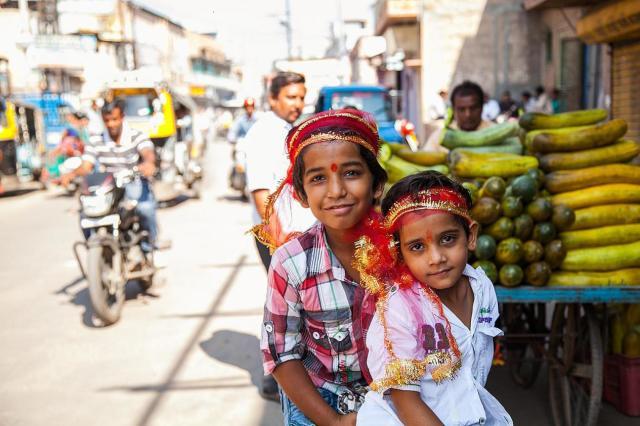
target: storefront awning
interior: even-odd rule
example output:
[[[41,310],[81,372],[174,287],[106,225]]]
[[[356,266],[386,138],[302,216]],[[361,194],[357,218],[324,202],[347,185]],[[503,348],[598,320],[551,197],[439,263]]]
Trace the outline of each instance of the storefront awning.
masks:
[[[589,13],[579,20],[576,27],[578,37],[586,43],[608,43],[629,40],[640,39],[640,1],[636,0],[622,0],[611,2]]]

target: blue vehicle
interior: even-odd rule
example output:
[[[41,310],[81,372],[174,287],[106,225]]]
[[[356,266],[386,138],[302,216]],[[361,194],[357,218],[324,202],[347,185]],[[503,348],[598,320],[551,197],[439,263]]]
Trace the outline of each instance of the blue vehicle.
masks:
[[[394,143],[405,143],[406,139],[400,132],[396,123],[396,118],[392,110],[392,104],[388,89],[379,86],[361,85],[349,85],[347,86],[325,86],[320,89],[315,109],[316,113],[327,110],[334,109],[339,109],[351,106],[370,113],[374,116],[378,126],[380,137],[383,141]]]

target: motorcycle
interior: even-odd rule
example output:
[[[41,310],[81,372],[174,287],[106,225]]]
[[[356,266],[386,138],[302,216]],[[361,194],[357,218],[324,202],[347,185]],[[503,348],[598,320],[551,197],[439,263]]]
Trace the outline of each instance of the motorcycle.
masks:
[[[233,144],[232,153],[232,164],[229,176],[229,185],[232,189],[240,192],[243,199],[247,199],[248,198],[246,190],[246,153],[244,149],[244,138],[239,138],[237,142]]]
[[[84,178],[80,192],[81,227],[88,240],[74,243],[73,250],[81,270],[87,280],[91,304],[96,315],[107,325],[113,324],[119,320],[125,297],[125,286],[128,281],[138,280],[144,291],[151,287],[156,269],[154,262],[153,247],[149,240],[149,233],[142,229],[140,219],[136,211],[137,202],[125,198],[125,185],[140,176],[136,169],[115,173],[93,173]],[[83,268],[78,252],[80,245],[87,248],[87,271]],[[143,244],[148,245],[149,251],[143,251]]]

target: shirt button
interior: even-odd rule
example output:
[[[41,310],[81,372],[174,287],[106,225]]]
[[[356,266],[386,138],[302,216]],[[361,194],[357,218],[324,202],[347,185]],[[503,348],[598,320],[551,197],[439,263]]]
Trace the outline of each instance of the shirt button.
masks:
[[[273,332],[273,326],[271,324],[267,324],[266,326],[265,324],[265,330],[269,333]]]
[[[313,332],[312,334],[313,338],[317,340],[320,339],[320,333],[316,331],[317,332]]]

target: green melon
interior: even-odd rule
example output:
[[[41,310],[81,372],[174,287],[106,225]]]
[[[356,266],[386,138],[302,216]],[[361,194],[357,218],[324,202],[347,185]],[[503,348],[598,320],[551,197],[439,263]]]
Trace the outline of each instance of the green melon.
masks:
[[[536,180],[531,177],[527,175],[521,175],[514,179],[511,185],[511,193],[515,196],[520,197],[526,204],[534,199],[537,192],[538,184]]]
[[[550,266],[545,262],[535,262],[529,265],[528,265],[525,271],[526,281],[529,284],[540,287],[546,285],[549,280],[551,276],[552,271]]]
[[[534,221],[530,216],[526,214],[522,214],[514,219],[514,237],[521,239],[519,240],[525,241],[529,239],[533,231],[534,225]]]
[[[523,255],[523,246],[522,241],[516,238],[509,238],[500,242],[497,247],[496,252],[496,259],[498,263],[503,264],[514,264],[518,263],[521,259]]]
[[[548,220],[551,216],[553,211],[553,207],[550,200],[546,198],[539,197],[539,198],[534,199],[531,203],[527,205],[527,213],[532,217],[535,222],[542,222]]]
[[[502,201],[501,204],[503,215],[509,218],[514,218],[518,216],[522,213],[524,209],[523,204],[520,198],[511,196],[505,196]]]
[[[523,260],[527,263],[533,263],[541,260],[545,255],[545,248],[540,242],[532,240],[528,240],[523,245]]]
[[[499,281],[503,286],[510,287],[514,287],[519,285],[523,281],[524,277],[524,273],[522,269],[519,265],[513,264],[506,264],[500,268],[499,275]]]
[[[500,241],[510,237],[513,235],[514,227],[513,221],[506,217],[501,217],[495,222],[486,228],[484,232],[489,235],[493,237],[495,240]]]
[[[496,248],[496,240],[492,236],[488,235],[480,235],[477,240],[476,246],[474,253],[477,259],[482,260],[487,260],[492,258],[495,256]]]
[[[533,231],[532,238],[537,241],[545,245],[549,243],[556,238],[556,230],[554,225],[550,222],[542,222],[535,225]]]

